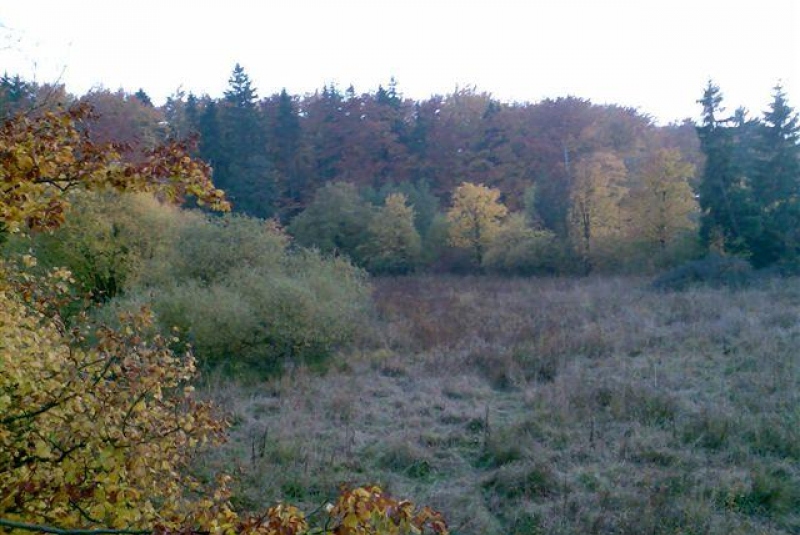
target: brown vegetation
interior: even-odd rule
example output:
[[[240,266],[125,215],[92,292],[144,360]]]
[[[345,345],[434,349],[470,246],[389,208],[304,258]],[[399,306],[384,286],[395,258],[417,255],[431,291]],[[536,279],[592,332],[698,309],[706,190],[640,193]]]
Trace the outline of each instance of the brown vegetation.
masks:
[[[375,483],[443,511],[454,533],[796,533],[800,526],[800,427],[797,341],[800,334],[800,281],[764,282],[747,290],[697,289],[679,293],[657,293],[643,279],[522,279],[417,277],[379,280],[374,294],[381,318],[372,347],[338,357],[323,376],[300,368],[273,382],[247,388],[209,379],[212,394],[231,412],[235,425],[231,442],[205,461],[204,468],[235,465],[241,477],[233,499],[246,508],[279,499],[319,506],[335,493],[339,482]]]

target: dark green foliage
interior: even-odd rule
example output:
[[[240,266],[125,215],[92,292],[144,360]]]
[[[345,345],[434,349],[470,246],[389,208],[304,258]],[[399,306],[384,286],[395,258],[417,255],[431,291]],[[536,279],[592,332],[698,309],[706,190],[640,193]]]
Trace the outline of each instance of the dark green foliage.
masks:
[[[547,464],[539,462],[519,461],[504,465],[495,471],[483,484],[485,489],[494,493],[505,500],[511,500],[523,498],[529,499],[548,496],[559,492],[559,482],[552,469]]]
[[[736,257],[723,256],[716,254],[711,254],[702,259],[693,261],[672,269],[661,275],[652,282],[653,287],[660,290],[679,291],[687,289],[693,286],[730,287],[735,288],[745,286],[754,280],[754,273],[752,267],[746,260]]]
[[[217,105],[212,101],[206,104],[204,112],[200,115],[198,128],[201,136],[200,155],[213,166],[215,184],[225,190],[236,212],[268,219],[274,215],[279,198],[274,163],[267,155],[267,138],[263,117],[257,105],[257,92],[242,66],[237,63],[229,80],[229,87],[225,92],[225,97]]]
[[[304,204],[306,192],[306,172],[301,152],[302,142],[301,138],[302,132],[300,122],[293,98],[283,89],[278,97],[272,133],[273,138],[272,151],[275,169],[278,177],[278,185],[282,198],[281,198],[282,219],[288,219],[295,215]]]
[[[29,109],[34,105],[35,85],[24,80],[19,75],[11,76],[6,73],[0,79],[0,118],[6,118]]]
[[[756,268],[779,264],[795,264],[800,256],[800,207],[796,192],[800,189],[800,129],[796,115],[787,102],[785,94],[780,86],[776,87],[772,104],[761,121],[747,119],[744,110],[737,110],[733,117],[720,118],[722,97],[718,87],[710,82],[701,101],[704,108],[703,124],[697,129],[703,151],[706,157],[705,169],[698,187],[699,200],[702,211],[701,226],[701,238],[708,247],[748,257]]]
[[[706,163],[698,189],[699,202],[702,213],[700,234],[706,246],[737,253],[746,252],[743,233],[744,220],[749,210],[747,206],[748,198],[743,174],[744,170],[741,162],[736,161],[737,143],[736,131],[727,125],[729,120],[718,117],[725,109],[721,107],[722,97],[719,87],[709,83],[700,102],[703,106],[703,124],[697,128],[702,150],[706,157]],[[739,129],[750,128],[750,124],[743,123]]]
[[[289,232],[301,246],[314,247],[327,254],[345,254],[355,261],[359,261],[358,247],[366,241],[367,229],[373,210],[372,206],[362,199],[354,185],[347,183],[328,183],[320,189],[307,209],[293,219],[288,228]]]
[[[152,101],[148,94],[144,91],[141,87],[133,96],[138,99],[141,103],[149,107],[153,107]]]
[[[728,507],[747,515],[772,517],[785,514],[792,511],[796,511],[800,504],[800,493],[797,484],[785,470],[779,469],[768,470],[763,468],[752,470],[750,485],[744,489],[734,491],[728,498]]]
[[[774,98],[769,111],[765,114],[763,126],[759,130],[758,165],[754,171],[752,180],[753,202],[758,215],[750,245],[753,263],[757,268],[780,262],[796,263],[800,254],[800,201],[797,197],[800,186],[800,128],[795,111],[788,105],[784,91],[779,85],[775,90]]]

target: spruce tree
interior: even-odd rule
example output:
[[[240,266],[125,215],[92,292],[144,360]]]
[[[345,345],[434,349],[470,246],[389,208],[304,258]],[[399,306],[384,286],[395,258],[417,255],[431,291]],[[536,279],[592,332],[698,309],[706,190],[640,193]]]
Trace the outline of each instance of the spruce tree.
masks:
[[[257,91],[241,65],[237,63],[229,80],[229,88],[225,91],[219,114],[220,122],[221,152],[225,153],[226,165],[219,169],[220,181],[226,186],[226,190],[235,210],[255,217],[270,218],[274,213],[277,196],[273,166],[266,154],[266,128],[257,104]]]
[[[278,97],[277,109],[272,130],[274,141],[272,148],[275,167],[281,182],[280,187],[282,195],[283,212],[282,216],[288,219],[295,215],[303,203],[303,198],[306,188],[305,177],[301,170],[298,162],[301,142],[301,126],[292,97],[283,89]]]
[[[720,118],[725,109],[721,106],[723,97],[718,86],[709,81],[702,98],[697,102],[703,105],[703,117],[701,126],[697,127],[697,133],[700,140],[701,149],[706,158],[704,170],[697,190],[701,213],[700,237],[706,246],[731,252],[742,253],[746,252],[742,234],[742,205],[746,198],[741,182],[737,178],[736,166],[734,160],[735,146],[733,129],[729,126],[730,118]]]
[[[758,211],[757,230],[752,241],[753,264],[759,267],[782,261],[796,261],[800,251],[800,236],[797,229],[800,225],[800,155],[800,128],[797,115],[788,104],[784,90],[780,85],[774,89],[773,100],[769,110],[765,112],[763,126],[759,129],[758,165],[753,175],[752,189],[754,202]]]

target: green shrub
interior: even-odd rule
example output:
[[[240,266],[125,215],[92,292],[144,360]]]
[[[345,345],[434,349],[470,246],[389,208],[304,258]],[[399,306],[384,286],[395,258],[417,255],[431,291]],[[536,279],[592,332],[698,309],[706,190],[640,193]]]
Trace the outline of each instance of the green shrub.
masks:
[[[671,291],[681,291],[693,286],[703,285],[713,287],[744,287],[754,279],[754,273],[751,265],[745,260],[741,258],[712,254],[702,259],[689,262],[666,272],[655,279],[652,284],[655,289]]]
[[[492,491],[501,498],[510,500],[523,497],[527,498],[544,497],[559,493],[560,485],[555,473],[547,464],[524,461],[520,461],[503,465],[492,474],[483,484],[484,489]]]
[[[559,263],[558,259],[559,253],[555,235],[551,231],[534,229],[529,226],[522,214],[512,214],[504,224],[488,246],[483,263],[487,270],[505,274],[524,275],[530,275],[540,273],[553,273],[557,268]]]
[[[367,241],[359,245],[358,250],[359,256],[368,270],[373,273],[403,274],[413,270],[419,262],[421,251],[421,239],[414,225],[414,208],[408,205],[406,197],[400,193],[393,193],[386,198],[384,206],[378,207],[372,216],[367,228]]]
[[[288,227],[288,231],[301,246],[314,247],[327,254],[345,254],[358,263],[357,247],[366,241],[368,224],[374,211],[372,206],[362,198],[354,185],[349,183],[336,182],[327,184],[318,190],[313,200],[306,209],[292,220]]]
[[[326,259],[317,252],[290,248],[288,238],[270,223],[247,217],[230,217],[200,219],[180,232],[179,241],[167,257],[156,259],[149,275],[136,290],[115,305],[117,309],[137,307],[144,302],[151,302],[163,332],[177,327],[181,343],[191,346],[201,363],[234,371],[256,370],[266,374],[278,372],[287,361],[312,363],[319,362],[337,349],[352,343],[368,329],[370,313],[370,289],[364,273],[342,258]]]
[[[95,301],[103,302],[122,294],[150,275],[153,261],[167,256],[178,239],[181,229],[200,219],[196,216],[160,202],[147,194],[121,194],[107,190],[106,192],[77,192],[70,197],[71,209],[65,224],[55,231],[36,233],[28,237],[14,236],[15,247],[33,249],[42,269],[66,266],[72,273],[79,291],[90,294]]]
[[[177,238],[163,268],[155,271],[147,282],[154,284],[163,284],[169,281],[182,280],[194,280],[204,284],[208,284],[228,280],[230,271],[241,268],[252,269],[276,269],[282,259],[288,243],[288,237],[279,230],[273,222],[249,217],[232,215],[219,218],[204,219],[184,228]]]

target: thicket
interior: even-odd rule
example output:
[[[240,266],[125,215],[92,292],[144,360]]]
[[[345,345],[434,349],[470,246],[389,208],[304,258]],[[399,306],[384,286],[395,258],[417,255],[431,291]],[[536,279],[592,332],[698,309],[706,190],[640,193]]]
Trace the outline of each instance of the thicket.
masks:
[[[368,331],[370,312],[370,289],[365,274],[344,258],[323,257],[320,252],[294,247],[289,237],[273,223],[244,216],[212,216],[168,206],[147,195],[121,195],[106,192],[75,194],[66,224],[51,232],[13,238],[7,248],[19,251],[30,250],[39,260],[39,271],[65,267],[73,274],[77,292],[105,305],[94,313],[98,321],[113,322],[116,314],[134,311],[146,304],[155,312],[158,332],[179,338],[181,348],[191,347],[201,364],[210,367],[223,367],[233,372],[256,371],[265,374],[278,372],[285,363],[320,363],[335,350],[351,343]]]

